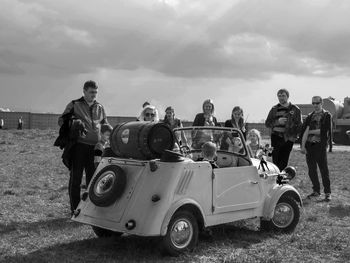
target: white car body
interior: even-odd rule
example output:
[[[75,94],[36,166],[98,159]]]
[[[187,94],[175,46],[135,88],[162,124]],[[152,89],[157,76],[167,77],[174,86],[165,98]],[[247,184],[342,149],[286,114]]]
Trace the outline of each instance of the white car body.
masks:
[[[127,180],[123,193],[114,203],[106,207],[95,205],[87,194],[80,203],[72,220],[108,230],[142,236],[165,236],[168,230],[168,225],[175,213],[181,209],[191,212],[198,221],[198,225],[202,228],[233,222],[239,220],[258,217],[265,221],[273,218],[276,205],[282,196],[289,196],[302,205],[302,200],[297,190],[287,183],[277,184],[276,177],[281,173],[274,164],[267,162],[268,169],[262,170],[259,166],[261,161],[250,157],[242,135],[238,130],[225,128],[212,128],[213,131],[234,132],[240,136],[243,142],[244,154],[233,154],[218,150],[218,163],[225,164],[230,157],[238,156],[246,162],[245,166],[233,167],[228,167],[213,169],[208,161],[193,161],[194,156],[199,156],[201,151],[191,149],[191,155],[178,162],[168,162],[161,159],[149,160],[138,160],[114,157],[104,157],[98,167],[94,176],[98,175],[101,170],[114,165],[119,167],[125,172]],[[191,131],[204,128],[198,127],[178,129],[175,133]],[[93,187],[91,182],[89,188]]]

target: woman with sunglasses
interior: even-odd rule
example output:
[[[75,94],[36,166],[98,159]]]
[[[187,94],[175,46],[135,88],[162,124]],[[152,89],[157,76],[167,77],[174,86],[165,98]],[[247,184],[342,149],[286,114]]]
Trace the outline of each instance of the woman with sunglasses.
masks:
[[[158,111],[155,106],[151,105],[146,105],[143,109],[140,115],[139,120],[140,121],[146,121],[155,122],[159,122],[159,118]]]

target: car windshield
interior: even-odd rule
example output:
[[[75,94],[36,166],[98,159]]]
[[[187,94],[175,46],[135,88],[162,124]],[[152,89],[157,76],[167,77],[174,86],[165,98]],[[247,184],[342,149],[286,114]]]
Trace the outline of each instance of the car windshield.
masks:
[[[216,146],[217,150],[237,155],[246,156],[247,154],[246,146],[242,134],[239,130],[234,128],[212,127],[207,127],[194,127],[178,128],[174,130],[175,136],[179,146],[183,147],[188,146],[191,152],[200,151],[203,144],[207,142],[213,142]]]

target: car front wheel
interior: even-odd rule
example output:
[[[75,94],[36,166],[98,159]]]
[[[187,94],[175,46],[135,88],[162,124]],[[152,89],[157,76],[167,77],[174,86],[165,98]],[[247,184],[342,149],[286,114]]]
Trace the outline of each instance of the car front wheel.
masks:
[[[289,196],[282,196],[276,205],[272,219],[268,221],[262,220],[261,223],[261,230],[271,230],[281,232],[290,232],[294,230],[299,221],[300,215],[300,210],[297,201],[293,198]]]
[[[191,251],[196,246],[198,239],[198,224],[196,219],[192,213],[188,211],[180,211],[175,213],[169,223],[166,235],[162,239],[162,252],[169,254],[173,256],[177,256],[187,251]]]

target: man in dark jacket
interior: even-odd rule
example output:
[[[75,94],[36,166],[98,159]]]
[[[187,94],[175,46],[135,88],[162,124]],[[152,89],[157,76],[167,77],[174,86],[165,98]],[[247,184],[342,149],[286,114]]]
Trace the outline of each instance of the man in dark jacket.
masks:
[[[307,198],[320,197],[320,185],[317,172],[317,165],[320,171],[324,188],[325,197],[325,201],[331,201],[331,192],[329,174],[327,159],[327,143],[332,140],[332,117],[330,113],[323,109],[323,104],[321,96],[314,96],[311,100],[315,110],[308,115],[304,123],[301,135],[302,139],[301,151],[306,154],[306,160],[308,167],[308,173],[313,186],[313,192]]]
[[[88,185],[92,177],[95,170],[94,163],[94,148],[100,137],[100,128],[101,124],[108,123],[104,107],[99,103],[96,100],[98,89],[97,84],[93,81],[86,81],[83,88],[83,97],[80,98],[69,103],[60,117],[57,123],[61,126],[64,122],[64,116],[71,114],[74,119],[79,119],[84,124],[86,131],[85,136],[80,136],[70,151],[71,164],[69,186],[69,193],[71,210],[72,214],[80,202],[80,188],[83,172],[85,169],[86,179],[86,185]]]
[[[289,92],[285,89],[280,89],[277,93],[277,95],[279,102],[278,104],[272,107],[265,122],[266,127],[270,128],[271,132],[271,146],[273,147],[272,158],[273,163],[277,165],[280,170],[283,170],[288,164],[290,153],[297,138],[300,132],[302,124],[302,120],[301,113],[300,109],[295,105],[289,102]]]

